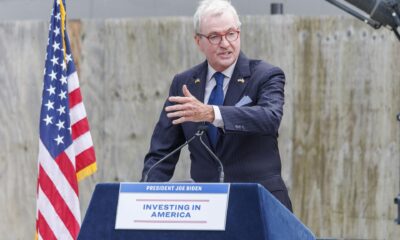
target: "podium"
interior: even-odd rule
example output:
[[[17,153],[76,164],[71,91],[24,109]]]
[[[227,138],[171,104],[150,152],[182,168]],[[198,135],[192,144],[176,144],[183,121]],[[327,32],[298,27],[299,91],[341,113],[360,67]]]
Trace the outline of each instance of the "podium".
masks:
[[[78,238],[80,240],[99,239],[108,239],[161,240],[264,240],[298,239],[305,240],[316,239],[312,232],[304,225],[271,194],[259,184],[247,183],[231,183],[230,190],[225,231],[174,230],[115,230],[116,213],[119,193],[119,183],[100,183],[96,187],[85,216]]]

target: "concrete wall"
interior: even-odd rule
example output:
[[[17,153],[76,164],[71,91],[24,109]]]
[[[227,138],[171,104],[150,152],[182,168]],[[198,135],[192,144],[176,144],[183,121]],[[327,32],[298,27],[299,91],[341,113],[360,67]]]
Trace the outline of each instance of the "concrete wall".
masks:
[[[400,234],[400,226],[395,225],[396,209],[392,199],[399,193],[400,125],[394,118],[400,110],[400,44],[388,30],[374,30],[353,18],[325,17],[311,18],[287,16],[261,17],[243,17],[242,48],[249,57],[263,59],[282,67],[287,75],[286,100],[279,142],[283,160],[283,172],[293,201],[295,214],[320,237],[376,239],[396,239]],[[70,37],[81,82],[81,87],[92,131],[99,169],[96,174],[80,183],[81,208],[84,215],[96,182],[137,181],[140,177],[143,158],[148,149],[149,140],[172,77],[177,73],[202,60],[192,40],[191,18],[163,18],[156,19],[84,20],[69,23]],[[47,40],[48,21],[15,22],[0,22],[0,97],[2,104],[0,111],[0,207],[0,237],[6,239],[31,239],[34,233],[35,215],[35,201],[38,143],[38,130],[45,48]],[[187,179],[188,157],[184,152],[174,179]]]

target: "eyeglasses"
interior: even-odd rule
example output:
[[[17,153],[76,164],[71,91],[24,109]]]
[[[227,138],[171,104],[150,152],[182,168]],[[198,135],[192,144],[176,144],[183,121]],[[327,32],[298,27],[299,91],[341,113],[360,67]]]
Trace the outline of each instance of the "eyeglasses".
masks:
[[[237,40],[239,36],[240,30],[228,30],[228,31],[222,34],[216,33],[212,33],[208,35],[204,35],[199,33],[197,33],[198,36],[207,38],[210,43],[211,44],[216,45],[221,43],[222,39],[222,37],[226,37],[225,38],[228,42],[232,42]]]

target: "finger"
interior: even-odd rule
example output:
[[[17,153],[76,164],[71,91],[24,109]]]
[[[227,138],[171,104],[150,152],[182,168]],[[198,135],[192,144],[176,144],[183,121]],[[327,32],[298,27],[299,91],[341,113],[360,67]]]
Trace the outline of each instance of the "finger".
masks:
[[[182,117],[186,117],[190,116],[190,112],[188,111],[175,111],[177,112],[173,112],[167,113],[167,117],[170,118]]]
[[[172,121],[173,124],[176,125],[184,122],[185,121],[184,117],[177,119]]]
[[[169,97],[168,99],[170,102],[179,103],[185,103],[190,101],[191,99],[187,97],[171,96],[173,97]]]
[[[167,106],[165,109],[166,112],[181,111],[187,109],[187,106],[183,104],[175,104],[177,105]]]
[[[188,89],[186,83],[184,86],[183,84],[182,90],[185,97],[194,97],[192,95]]]
[[[188,122],[192,121],[190,118],[186,117],[181,117],[179,118],[172,121],[172,122],[174,125],[179,124],[186,122]]]

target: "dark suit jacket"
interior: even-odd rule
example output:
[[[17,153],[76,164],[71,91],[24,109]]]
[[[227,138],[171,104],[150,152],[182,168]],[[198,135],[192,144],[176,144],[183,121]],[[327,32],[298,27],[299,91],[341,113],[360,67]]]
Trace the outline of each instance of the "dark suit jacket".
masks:
[[[291,210],[290,202],[285,185],[281,177],[281,162],[277,143],[278,131],[283,112],[285,75],[281,69],[259,60],[250,60],[242,52],[239,57],[229,84],[223,105],[220,109],[224,124],[224,129],[219,129],[220,136],[217,144],[216,151],[224,166],[226,182],[256,182],[261,184],[274,194],[285,195],[279,200]],[[149,152],[145,158],[143,174],[157,161],[190,138],[196,133],[198,126],[206,123],[197,123],[189,122],[174,126],[163,109],[154,131]],[[218,165],[200,143],[199,139],[196,139],[189,144],[191,163],[191,178],[197,182],[218,182]],[[185,83],[190,91],[199,101],[204,101],[205,86],[208,66],[207,61],[175,76],[170,89],[169,96],[183,96],[182,87]],[[179,157],[179,152],[152,170],[148,177],[148,181],[168,181],[172,176]],[[209,145],[208,136],[203,136],[204,141]],[[164,108],[172,103],[166,101]]]

